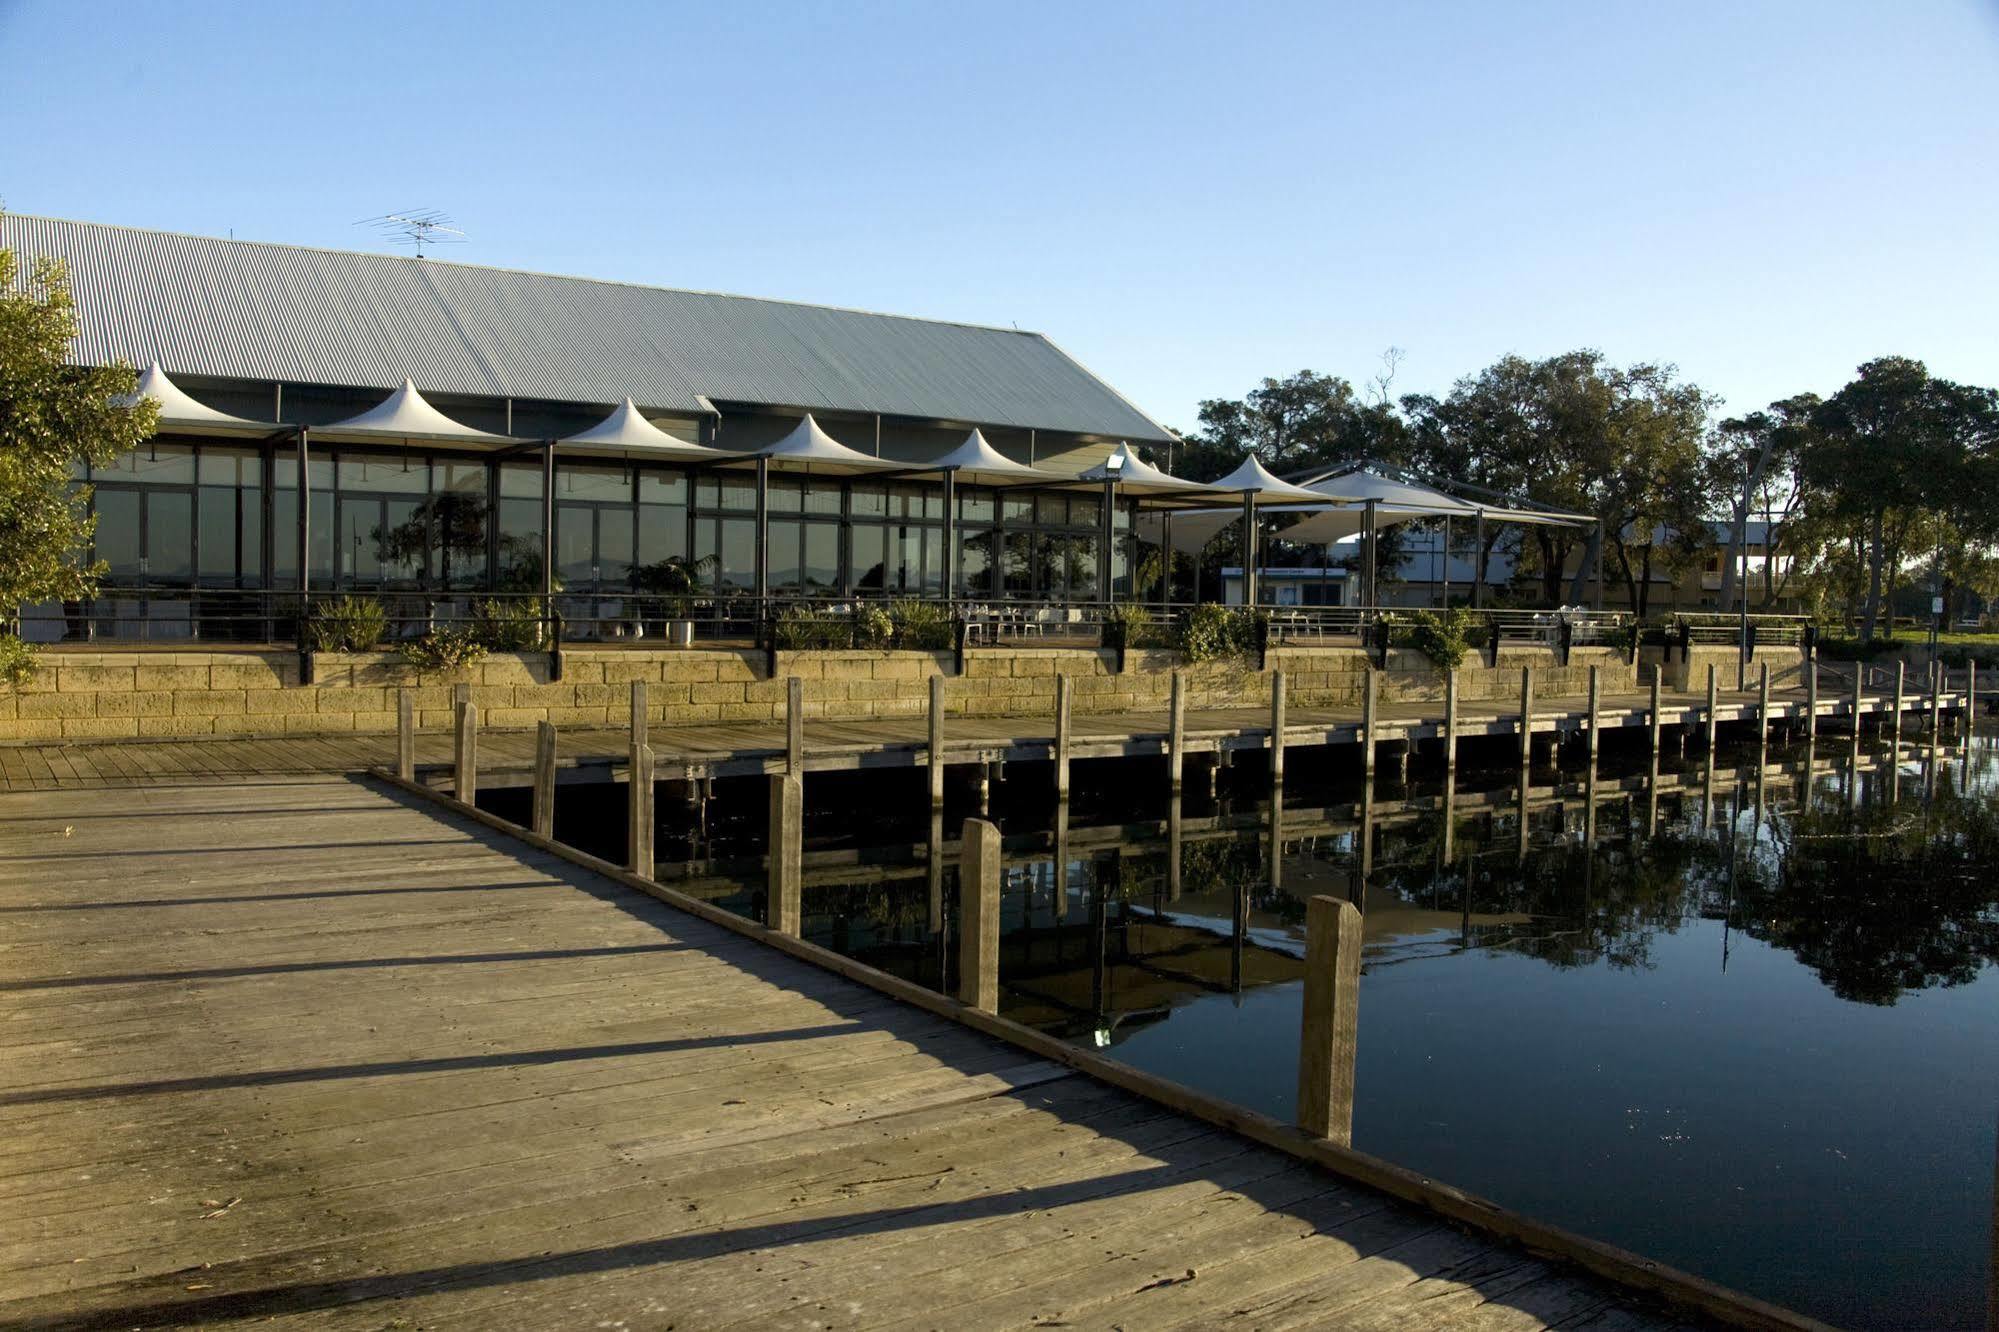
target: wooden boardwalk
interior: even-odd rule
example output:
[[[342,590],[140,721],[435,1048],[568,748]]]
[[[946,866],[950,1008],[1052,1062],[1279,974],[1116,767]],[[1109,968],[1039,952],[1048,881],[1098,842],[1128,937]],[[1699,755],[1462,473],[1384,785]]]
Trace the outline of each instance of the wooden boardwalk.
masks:
[[[0,745],[0,790],[56,789],[77,785],[143,785],[169,780],[359,772],[394,764],[395,736],[354,734],[160,741],[82,741]],[[670,725],[654,722],[647,732],[659,780],[749,775],[783,771],[787,753],[784,723],[713,723]],[[807,721],[803,760],[807,772],[914,767],[928,762],[928,722],[922,717],[858,721]],[[1000,763],[1051,759],[1056,745],[1052,718],[952,718],[943,727],[948,763]],[[1157,756],[1167,751],[1170,722],[1164,712],[1074,715],[1070,758]],[[1271,720],[1267,708],[1189,710],[1183,744],[1190,754],[1267,747]],[[624,780],[629,737],[623,729],[591,728],[562,731],[558,780]],[[532,775],[533,732],[485,730],[480,737],[480,776],[487,786],[523,785]],[[1289,710],[1285,732],[1288,747],[1359,744],[1362,720],[1358,710],[1297,707]],[[1442,703],[1382,704],[1375,723],[1378,741],[1434,741],[1444,734]],[[1460,737],[1519,735],[1518,704],[1481,700],[1461,705],[1457,727]],[[1530,727],[1535,733],[1573,734],[1586,726],[1587,708],[1579,698],[1536,700]],[[1621,694],[1602,698],[1599,715],[1606,730],[1649,726],[1649,695]],[[417,733],[418,775],[446,781],[453,743],[449,732],[433,730]],[[1668,693],[1661,702],[1661,722],[1665,726],[1706,725],[1706,698]],[[1754,722],[1760,705],[1756,691],[1725,691],[1718,699],[1715,718],[1722,723]],[[1770,718],[1803,721],[1809,706],[1800,692],[1772,691]],[[1816,705],[1821,720],[1851,726],[1853,699],[1821,694]],[[1863,716],[1893,712],[1892,694],[1872,693],[1860,700]],[[1904,702],[1907,715],[1927,712],[1929,696],[1911,693]],[[1945,693],[1945,710],[1963,708],[1963,693]]]
[[[1450,1225],[1428,1213],[849,981],[456,816],[361,780],[198,779],[103,795],[68,789],[0,795],[0,1328],[261,1323],[371,1327],[1093,1327],[1641,1328],[1677,1325],[1619,1288]]]

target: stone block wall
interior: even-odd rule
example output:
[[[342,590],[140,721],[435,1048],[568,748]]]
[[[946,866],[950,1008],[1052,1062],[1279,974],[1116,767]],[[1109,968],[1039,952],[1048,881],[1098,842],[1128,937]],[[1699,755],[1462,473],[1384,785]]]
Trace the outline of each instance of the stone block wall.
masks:
[[[1053,712],[1057,674],[1070,675],[1076,713],[1157,712],[1168,708],[1173,670],[1186,669],[1189,708],[1268,708],[1271,670],[1284,670],[1293,707],[1359,707],[1369,659],[1357,648],[1273,647],[1264,672],[1238,662],[1183,664],[1177,651],[1133,650],[1119,672],[1116,652],[1091,648],[1015,647],[973,650],[959,676],[951,653],[833,651],[779,652],[772,675],[761,651],[712,649],[575,649],[565,652],[563,680],[551,681],[545,654],[499,654],[455,672],[425,674],[384,653],[316,654],[311,685],[301,684],[298,657],[289,651],[49,650],[42,655],[39,676],[18,689],[0,687],[0,742],[189,736],[386,733],[395,729],[398,690],[411,688],[421,728],[449,728],[456,686],[466,685],[486,727],[515,730],[546,720],[565,728],[624,725],[632,680],[647,680],[651,718],[664,725],[778,721],[784,712],[787,676],[799,676],[808,718],[920,717],[927,711],[930,676],[945,675],[947,708],[954,716],[1048,716]],[[1460,671],[1460,696],[1467,701],[1517,699],[1521,665],[1536,667],[1536,697],[1582,696],[1592,662],[1603,668],[1606,693],[1634,691],[1639,673],[1608,649],[1577,649],[1566,667],[1547,649],[1507,649],[1497,670],[1472,657]],[[1444,677],[1418,652],[1395,650],[1378,685],[1382,701],[1442,699]]]

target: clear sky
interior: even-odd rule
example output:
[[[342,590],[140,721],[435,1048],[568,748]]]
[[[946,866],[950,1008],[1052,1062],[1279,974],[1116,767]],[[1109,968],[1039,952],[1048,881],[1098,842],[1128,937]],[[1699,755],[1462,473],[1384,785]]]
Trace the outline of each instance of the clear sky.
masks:
[[[1992,0],[1592,3],[845,3],[87,3],[0,0],[0,67],[5,69],[0,201],[15,211],[338,248],[384,248],[356,219],[419,205],[448,210],[470,235],[445,258],[1036,328],[1169,424],[1192,428],[1196,402],[1306,367],[1366,380],[1391,344],[1407,351],[1395,391],[1438,391],[1508,351],[1532,356],[1595,345],[1619,361],[1667,360],[1741,410],[1802,390],[1831,391],[1866,357],[1911,354],[1952,378],[1999,384],[1999,4]]]

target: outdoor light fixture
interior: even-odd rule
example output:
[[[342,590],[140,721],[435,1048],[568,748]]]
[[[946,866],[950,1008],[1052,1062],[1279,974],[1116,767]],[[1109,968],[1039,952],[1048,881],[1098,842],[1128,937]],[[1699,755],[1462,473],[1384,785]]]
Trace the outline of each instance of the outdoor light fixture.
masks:
[[[1116,473],[1122,470],[1125,460],[1125,456],[1119,452],[1111,455],[1105,459],[1105,467],[1108,472]]]

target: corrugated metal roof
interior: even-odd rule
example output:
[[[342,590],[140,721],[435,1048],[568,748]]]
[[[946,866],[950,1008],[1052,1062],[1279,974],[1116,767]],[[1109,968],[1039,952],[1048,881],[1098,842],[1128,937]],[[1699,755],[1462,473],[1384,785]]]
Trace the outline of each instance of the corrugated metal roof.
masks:
[[[422,392],[597,404],[633,399],[658,411],[700,411],[699,398],[832,411],[851,411],[1157,441],[1168,437],[1162,428],[1040,334],[777,301],[472,266],[403,256],[322,250],[0,214],[0,242],[24,257],[61,256],[69,265],[79,316],[78,360],[160,362],[170,374],[391,389],[410,378]]]

